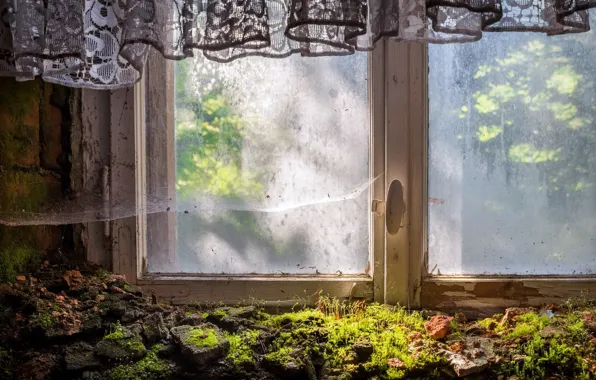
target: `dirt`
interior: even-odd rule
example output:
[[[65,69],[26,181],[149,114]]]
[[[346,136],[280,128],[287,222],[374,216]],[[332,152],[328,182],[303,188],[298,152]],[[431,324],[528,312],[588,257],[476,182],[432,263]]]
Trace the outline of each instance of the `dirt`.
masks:
[[[349,304],[321,296],[316,309],[307,309],[276,316],[267,314],[257,305],[212,308],[198,303],[185,306],[170,305],[127,283],[125,278],[86,264],[75,267],[53,266],[46,262],[36,273],[16,275],[14,282],[0,284],[0,379],[86,379],[95,380],[186,379],[260,379],[335,380],[420,378],[429,379],[463,378],[474,379],[596,379],[596,332],[595,303],[588,299],[576,300],[564,305],[550,305],[541,309],[509,309],[491,318],[469,321],[460,313],[450,316],[434,312],[408,312],[403,309],[382,305]]]

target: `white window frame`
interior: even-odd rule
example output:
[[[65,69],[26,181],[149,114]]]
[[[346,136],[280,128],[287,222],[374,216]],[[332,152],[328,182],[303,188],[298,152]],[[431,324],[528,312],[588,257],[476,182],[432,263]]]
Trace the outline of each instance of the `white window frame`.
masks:
[[[147,240],[147,219],[143,214],[146,191],[156,177],[173,174],[173,137],[145,132],[146,107],[169,107],[166,112],[173,112],[173,102],[147,105],[144,93],[147,82],[156,81],[165,76],[150,74],[163,72],[163,61],[150,60],[143,81],[133,89],[105,92],[83,90],[83,105],[83,141],[100,148],[85,155],[86,189],[98,185],[97,173],[109,171],[107,183],[109,202],[131,198],[137,205],[137,216],[102,224],[90,223],[85,225],[83,236],[87,246],[88,259],[110,267],[116,272],[125,274],[130,281],[174,303],[203,302],[222,302],[228,304],[262,302],[274,307],[290,307],[298,303],[313,304],[319,291],[343,299],[361,299],[410,307],[487,313],[513,306],[537,306],[550,303],[558,303],[586,292],[596,294],[596,276],[430,276],[427,265],[428,203],[427,179],[428,155],[428,48],[426,44],[383,41],[369,55],[370,111],[371,117],[370,178],[381,176],[371,187],[372,211],[370,261],[372,265],[370,275],[323,275],[203,276],[183,274],[146,274]],[[387,234],[385,206],[388,190],[393,180],[399,180],[403,188],[403,203],[405,207],[399,232],[394,235]],[[146,172],[145,146],[157,141],[171,141],[170,145],[159,148],[168,159],[156,173]],[[163,215],[157,223],[164,226],[159,241],[171,241],[174,219],[171,215]],[[110,109],[109,115],[100,113],[106,106]],[[173,252],[171,245],[164,248]]]

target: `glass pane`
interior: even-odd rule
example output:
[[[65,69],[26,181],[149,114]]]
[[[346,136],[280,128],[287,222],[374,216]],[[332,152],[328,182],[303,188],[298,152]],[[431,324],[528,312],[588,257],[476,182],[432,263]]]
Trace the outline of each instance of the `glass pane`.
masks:
[[[178,272],[242,274],[247,273],[269,274],[363,273],[368,261],[369,231],[368,192],[364,191],[350,198],[350,192],[369,179],[369,125],[366,53],[348,57],[306,58],[295,56],[283,59],[245,58],[232,63],[220,64],[197,58],[176,63],[176,175],[177,201],[192,209],[194,204],[207,200],[215,205],[214,210],[178,214],[176,250]]]
[[[485,34],[480,42],[471,44],[431,46],[429,83],[430,111],[429,218],[429,269],[434,274],[588,274],[596,272],[596,37],[593,31],[585,34],[550,37],[529,33],[513,33]]]

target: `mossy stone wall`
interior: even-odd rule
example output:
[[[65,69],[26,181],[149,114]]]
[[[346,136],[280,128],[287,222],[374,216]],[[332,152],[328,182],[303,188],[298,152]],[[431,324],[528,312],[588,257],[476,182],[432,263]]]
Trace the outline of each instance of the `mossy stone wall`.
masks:
[[[64,194],[70,177],[69,142],[70,119],[69,102],[69,90],[63,87],[42,82],[38,79],[24,82],[17,82],[14,78],[0,77],[0,211],[22,210],[35,212],[44,205],[60,199]],[[44,254],[58,250],[63,243],[63,228],[52,226],[29,226],[11,227],[0,225],[0,281],[13,281],[18,273],[42,261]]]

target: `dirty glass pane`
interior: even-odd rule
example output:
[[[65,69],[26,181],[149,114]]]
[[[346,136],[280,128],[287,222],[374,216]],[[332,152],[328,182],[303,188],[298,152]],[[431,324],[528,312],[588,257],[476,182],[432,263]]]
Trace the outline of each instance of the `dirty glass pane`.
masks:
[[[590,274],[596,271],[596,36],[593,30],[587,34],[552,37],[529,33],[485,34],[480,43],[431,46],[429,84],[430,112],[429,223],[429,270],[436,274]]]
[[[225,64],[215,63],[200,57],[179,62],[176,67],[176,182],[177,204],[188,208],[178,213],[176,225],[176,272],[243,274],[247,273],[268,274],[363,273],[368,261],[369,232],[368,191],[352,192],[368,180],[369,126],[366,53],[346,57],[307,58],[295,56],[280,60],[252,57]],[[212,203],[212,209],[193,211],[204,208],[205,202]]]

